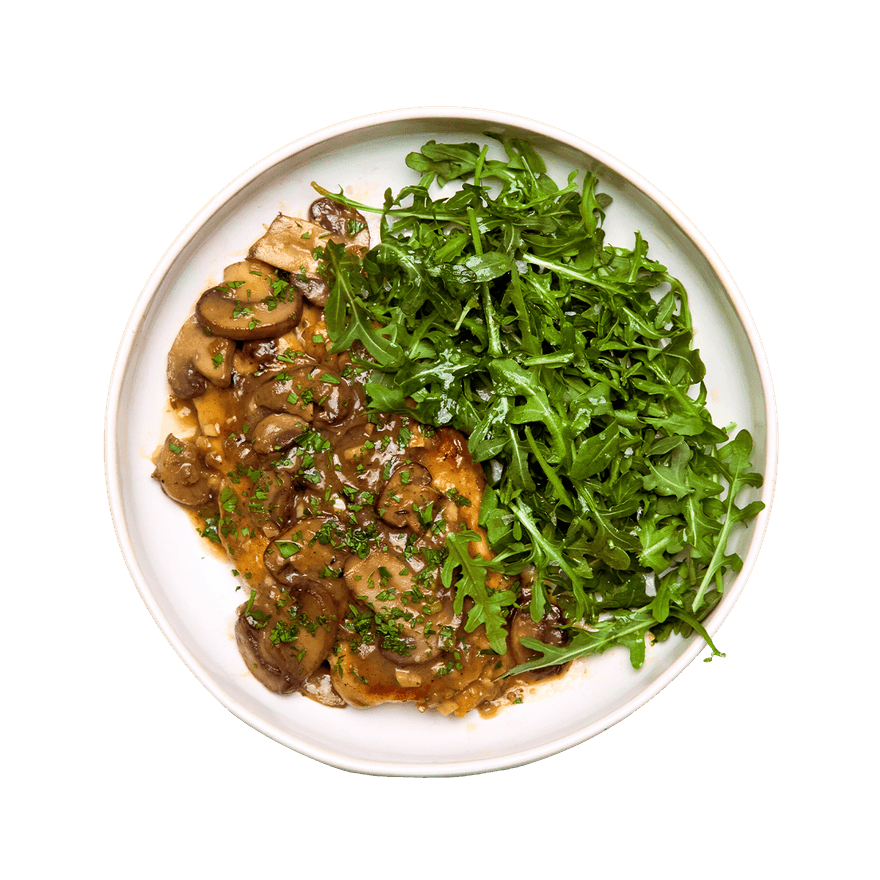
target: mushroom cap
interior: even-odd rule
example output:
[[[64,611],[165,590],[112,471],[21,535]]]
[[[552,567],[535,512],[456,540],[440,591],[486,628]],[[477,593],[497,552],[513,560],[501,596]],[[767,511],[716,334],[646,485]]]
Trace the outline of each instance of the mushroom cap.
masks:
[[[299,416],[284,412],[271,414],[260,421],[253,430],[251,440],[254,449],[261,454],[267,454],[285,449],[291,446],[297,437],[308,429],[308,424]]]
[[[439,595],[440,579],[438,569],[427,581],[418,579],[416,574],[404,558],[397,554],[376,549],[365,558],[350,557],[344,569],[345,581],[353,596],[372,610],[382,621],[386,641],[379,646],[383,653],[399,665],[419,664],[432,660],[446,648],[441,637],[444,628],[456,628],[451,594]]]
[[[177,398],[188,399],[204,394],[209,382],[223,389],[231,384],[235,344],[230,339],[214,336],[199,323],[195,316],[191,316],[182,326],[173,343],[167,359],[167,377],[172,392]]]
[[[268,339],[282,335],[297,325],[302,313],[302,293],[296,286],[288,284],[275,295],[261,299],[246,299],[247,295],[227,281],[204,292],[197,303],[196,312],[199,321],[215,335],[232,340],[249,340]]]
[[[309,220],[278,214],[262,237],[251,248],[248,258],[260,260],[290,273],[292,283],[297,286],[308,300],[323,308],[329,295],[329,288],[321,273],[318,250],[329,240],[345,246],[351,252],[362,253],[369,248],[370,240],[369,228],[362,214],[354,209],[343,206],[328,198],[320,198],[313,203],[309,211]]]
[[[290,601],[279,608],[274,604],[253,595],[251,601],[241,608],[235,630],[237,645],[248,668],[257,679],[271,691],[284,694],[299,690],[327,657],[335,641],[338,627],[336,607],[331,595],[320,583],[303,577],[286,590]]]
[[[392,474],[382,491],[377,504],[382,519],[388,524],[398,528],[408,527],[417,534],[427,528],[419,516],[420,512],[425,522],[429,524],[433,518],[434,506],[441,498],[441,494],[431,487],[431,475],[427,468],[418,464],[405,464],[399,466]]]
[[[367,222],[363,214],[351,207],[343,205],[326,196],[313,201],[309,209],[309,220],[317,224],[345,240],[349,246],[353,246],[368,251],[370,244],[370,234]]]
[[[204,468],[196,448],[192,443],[178,439],[172,434],[168,434],[156,463],[156,468],[152,476],[159,481],[165,493],[176,502],[189,507],[200,507],[209,502],[214,493],[211,472]]]
[[[339,521],[332,517],[320,516],[301,519],[293,523],[267,547],[264,556],[265,568],[281,582],[290,582],[301,576],[317,579],[324,577],[328,571],[338,571],[343,568],[350,554],[348,550],[338,545],[333,539],[343,532]]]

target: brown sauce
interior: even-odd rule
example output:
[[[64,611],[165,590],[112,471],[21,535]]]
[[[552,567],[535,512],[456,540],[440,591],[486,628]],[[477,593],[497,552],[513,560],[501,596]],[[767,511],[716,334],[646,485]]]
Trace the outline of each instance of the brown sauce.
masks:
[[[370,372],[347,354],[329,354],[319,278],[299,278],[284,269],[251,259],[229,267],[225,277],[246,280],[209,290],[183,328],[168,359],[172,409],[186,414],[187,441],[170,434],[156,457],[156,477],[170,497],[191,511],[201,535],[227,556],[240,576],[246,600],[237,611],[236,639],[249,670],[275,693],[298,693],[331,706],[367,707],[386,702],[407,702],[461,717],[474,708],[492,715],[503,702],[515,702],[538,674],[504,677],[529,654],[517,643],[521,635],[560,642],[562,629],[554,608],[544,621],[532,622],[527,609],[513,611],[507,653],[494,653],[482,625],[467,632],[468,602],[456,604],[455,584],[445,588],[441,580],[447,533],[469,528],[482,538],[469,544],[472,554],[492,555],[478,520],[484,481],[482,467],[471,459],[465,436],[451,429],[423,427],[405,415],[368,413],[364,386]],[[278,295],[287,311],[278,336],[259,326],[253,338],[241,316],[251,293],[249,275],[260,280],[260,315],[272,317],[272,296]],[[223,337],[228,299],[231,338]],[[527,596],[527,575],[514,587]],[[210,292],[212,312],[201,307]],[[504,587],[497,574],[489,587]]]

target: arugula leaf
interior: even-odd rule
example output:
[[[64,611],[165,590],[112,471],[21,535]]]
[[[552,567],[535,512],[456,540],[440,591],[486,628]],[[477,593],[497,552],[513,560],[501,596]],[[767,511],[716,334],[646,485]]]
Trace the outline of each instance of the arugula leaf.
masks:
[[[571,479],[577,481],[593,476],[606,469],[617,454],[620,446],[621,436],[620,425],[616,422],[612,422],[609,426],[581,443],[573,460],[570,472]]]
[[[487,571],[492,568],[492,563],[480,556],[471,556],[468,548],[471,542],[481,540],[480,536],[470,530],[448,534],[446,541],[447,557],[441,572],[442,583],[449,589],[455,582],[456,592],[454,607],[456,614],[462,614],[465,597],[471,597],[475,607],[468,613],[465,630],[472,633],[479,625],[484,625],[492,650],[499,654],[506,653],[506,616],[503,610],[513,605],[517,595],[511,590],[494,590],[486,584]],[[455,574],[457,569],[459,573],[456,581]]]
[[[402,364],[404,356],[399,346],[376,330],[370,322],[362,301],[358,295],[363,289],[363,283],[358,273],[350,270],[350,265],[357,259],[336,242],[328,241],[325,247],[323,256],[334,275],[335,281],[325,307],[325,321],[335,352],[347,350],[357,341],[361,343],[380,365],[395,366]],[[350,271],[343,271],[347,265]]]
[[[741,489],[746,486],[760,486],[763,478],[750,470],[751,466],[750,458],[753,442],[749,431],[741,430],[731,442],[719,451],[718,460],[722,465],[729,484],[724,509],[724,522],[716,539],[714,553],[706,568],[696,594],[691,605],[691,610],[697,612],[703,603],[706,592],[712,581],[725,565],[735,565],[739,558],[725,555],[727,539],[734,526],[745,522],[757,515],[764,506],[760,501],[753,502],[740,509],[736,506],[735,501]]]
[[[649,252],[649,242],[637,231],[629,248],[606,243],[603,223],[611,202],[595,174],[571,172],[564,183],[555,183],[537,151],[525,141],[487,135],[488,143],[428,143],[405,159],[420,179],[373,208],[316,186],[317,190],[342,204],[381,214],[381,241],[362,259],[329,242],[324,252],[331,291],[325,315],[334,352],[362,347],[373,361],[367,392],[372,410],[406,412],[428,425],[449,425],[467,433],[472,457],[483,464],[487,482],[480,515],[496,558],[491,562],[469,555],[473,532],[449,534],[443,583],[457,586],[457,609],[469,598],[468,629],[485,624],[494,651],[505,652],[507,617],[525,599],[510,588],[494,592],[486,583],[490,570],[514,577],[528,566],[535,570],[529,607],[537,621],[550,600],[561,608],[571,625],[571,643],[561,648],[523,640],[540,655],[518,669],[538,669],[624,644],[635,667],[642,664],[647,633],[657,640],[696,632],[711,644],[701,622],[722,597],[725,575],[743,564],[726,546],[733,528],[747,524],[764,505],[740,497],[762,480],[751,468],[752,438],[716,426],[707,407],[704,365],[697,350],[686,289]],[[452,180],[460,184],[451,196],[436,192]]]
[[[645,638],[655,622],[653,617],[645,610],[640,609],[633,611],[617,612],[609,619],[599,621],[589,630],[574,626],[569,643],[562,647],[547,645],[533,639],[521,639],[522,646],[540,653],[541,657],[523,663],[511,670],[507,675],[513,675],[551,665],[558,665],[590,655],[603,653],[610,648],[622,645],[629,649],[631,665],[638,670],[643,665],[645,657]]]

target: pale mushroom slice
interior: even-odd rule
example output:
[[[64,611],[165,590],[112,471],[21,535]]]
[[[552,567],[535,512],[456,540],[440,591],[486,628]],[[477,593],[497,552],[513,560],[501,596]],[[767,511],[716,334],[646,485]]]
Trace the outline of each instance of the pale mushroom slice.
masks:
[[[425,663],[452,649],[455,633],[461,621],[454,615],[452,594],[438,589],[440,585],[439,569],[427,578],[420,578],[401,555],[375,549],[366,558],[350,557],[345,566],[344,577],[351,594],[374,612],[381,635],[379,647],[387,657],[402,666]]]
[[[262,260],[289,273],[292,282],[310,302],[321,307],[326,304],[330,289],[320,270],[321,251],[329,240],[343,245],[351,252],[362,254],[369,246],[369,229],[362,215],[352,209],[347,209],[325,198],[317,200],[310,209],[310,221],[279,214],[262,237],[253,245],[249,253],[250,258]]]
[[[348,243],[343,237],[307,220],[278,214],[265,233],[250,249],[249,258],[260,260],[302,279],[319,277],[319,257],[315,255],[315,251],[324,247],[328,239],[340,244]]]

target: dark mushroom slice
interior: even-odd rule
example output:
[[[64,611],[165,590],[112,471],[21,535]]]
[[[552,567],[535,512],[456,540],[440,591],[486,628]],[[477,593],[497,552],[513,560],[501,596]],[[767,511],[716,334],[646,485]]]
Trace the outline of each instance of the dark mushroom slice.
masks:
[[[254,391],[251,402],[251,412],[259,413],[264,410],[296,416],[306,421],[328,426],[338,424],[359,411],[359,400],[348,382],[333,371],[319,367],[309,367],[290,371],[286,370],[267,381]]]
[[[259,366],[264,366],[275,361],[278,353],[278,343],[276,338],[262,339],[245,342],[242,347],[242,356]]]
[[[309,220],[345,239],[350,245],[368,251],[370,244],[370,234],[367,222],[363,214],[351,207],[336,202],[330,198],[324,197],[314,200],[309,209]]]
[[[301,519],[293,523],[268,546],[264,554],[264,563],[267,570],[282,583],[292,583],[300,576],[318,579],[340,575],[350,554],[340,540],[345,533],[336,518],[321,516]]]
[[[272,413],[285,413],[299,418],[308,423],[313,417],[314,408],[312,403],[314,396],[312,392],[304,394],[309,386],[303,384],[309,374],[298,371],[292,374],[288,369],[270,376],[252,392],[247,411],[248,418],[259,417],[254,419],[255,424]]]
[[[229,339],[249,341],[267,339],[280,336],[296,326],[302,314],[302,293],[279,274],[275,268],[258,260],[246,260],[229,265],[224,272],[224,282],[204,292],[196,306],[196,317],[213,334]]]
[[[172,392],[177,398],[186,399],[196,397],[204,393],[209,383],[222,389],[231,385],[235,344],[231,340],[214,336],[192,316],[182,326],[170,349],[167,361],[167,377]]]
[[[302,314],[302,294],[294,285],[288,285],[285,290],[276,297],[264,300],[252,300],[242,299],[236,288],[221,284],[204,292],[195,307],[198,320],[215,335],[234,340],[250,340],[270,338],[280,336],[296,326]]]
[[[326,659],[335,641],[338,625],[335,603],[326,589],[316,581],[303,579],[286,591],[290,601],[279,609],[266,603],[264,608],[253,599],[241,608],[235,629],[236,639],[241,654],[249,670],[269,690],[283,695],[299,690]]]
[[[224,437],[222,443],[224,454],[229,461],[246,468],[259,468],[259,459],[247,434],[239,432],[240,433],[231,433]]]
[[[328,369],[320,368],[311,371],[310,378],[313,383],[315,401],[318,411],[313,418],[316,423],[331,426],[335,426],[356,414],[358,410],[359,399],[354,392],[350,384],[338,374]]]
[[[254,429],[251,435],[251,442],[255,450],[261,454],[268,454],[286,449],[291,446],[298,437],[308,429],[308,423],[299,416],[286,413],[274,413],[261,420]]]
[[[272,469],[265,473],[261,482],[262,496],[259,502],[260,516],[254,510],[254,517],[258,526],[266,537],[271,539],[277,537],[288,524],[291,519],[294,501],[293,478],[288,471]]]
[[[443,496],[431,487],[432,478],[429,471],[420,464],[405,464],[398,467],[392,474],[381,493],[377,505],[380,516],[386,523],[398,528],[408,528],[415,532],[423,531],[433,520],[435,514],[439,512],[438,503]]]
[[[204,467],[195,445],[169,434],[165,441],[156,463],[156,468],[152,475],[158,481],[167,495],[180,504],[191,507],[200,507],[209,502],[214,494],[216,475]]]
[[[338,472],[345,481],[359,491],[369,491],[373,496],[368,503],[372,506],[379,496],[392,473],[402,461],[409,461],[403,429],[404,421],[397,415],[385,416],[378,425],[363,419],[362,409],[334,442],[334,457]]]

